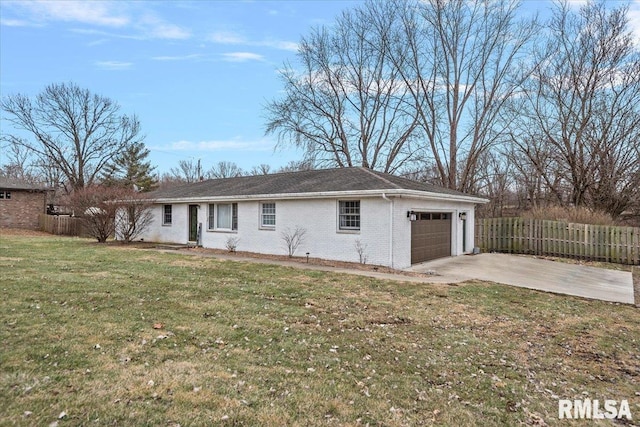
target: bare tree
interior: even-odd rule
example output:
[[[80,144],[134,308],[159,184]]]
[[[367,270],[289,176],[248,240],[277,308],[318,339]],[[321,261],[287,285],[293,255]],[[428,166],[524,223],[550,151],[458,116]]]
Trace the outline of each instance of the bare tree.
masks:
[[[236,252],[240,239],[237,237],[231,236],[227,238],[225,242],[225,246],[228,251],[233,253]]]
[[[0,146],[3,151],[4,157],[6,157],[5,162],[0,168],[0,176],[19,181],[34,183],[44,181],[34,164],[31,154],[28,149],[20,145],[12,144],[4,144],[7,146]]]
[[[368,260],[367,250],[368,244],[363,244],[361,240],[357,239],[355,242],[354,246],[358,255],[360,264],[366,264]]]
[[[266,175],[270,173],[271,173],[271,166],[268,164],[261,164],[257,166],[253,166],[249,173],[249,175],[254,175],[252,176],[259,175]]]
[[[413,3],[397,2],[397,7],[403,11],[404,35],[409,54],[390,52],[394,61],[413,97],[429,151],[443,186],[464,191],[475,191],[477,166],[480,157],[492,148],[507,125],[500,123],[499,113],[527,75],[529,69],[521,60],[534,33],[534,22],[520,22],[516,17],[518,2],[510,0],[497,2],[480,0],[426,0]]]
[[[119,207],[116,203],[109,202],[116,199],[121,195],[121,189],[95,186],[89,186],[75,191],[70,195],[68,204],[73,210],[75,216],[81,219],[88,234],[98,240],[98,242],[103,243],[114,234],[115,228],[115,217]]]
[[[278,169],[278,172],[290,172],[301,171],[314,170],[315,168],[313,161],[307,159],[307,160],[294,161],[290,161],[285,165]]]
[[[81,219],[88,234],[102,243],[114,236],[128,243],[136,238],[148,228],[152,221],[152,200],[144,193],[137,192],[131,189],[114,186],[109,187],[95,185],[76,190],[68,198],[68,204],[73,210],[75,216]]]
[[[207,178],[227,178],[243,176],[243,171],[236,163],[227,161],[221,161],[210,168],[207,174]]]
[[[117,209],[114,220],[114,232],[117,237],[127,243],[131,242],[141,235],[151,224],[153,220],[153,201],[144,193],[137,192],[131,189],[120,189],[119,194],[112,194],[112,197],[118,197],[108,202],[117,205]]]
[[[408,88],[404,85],[400,74],[385,53],[396,40],[390,37],[397,15],[392,4],[384,2],[368,2],[361,7],[344,12],[331,27],[318,27],[301,40],[298,57],[301,68],[286,65],[281,75],[284,86],[285,96],[268,104],[266,133],[278,135],[279,145],[292,144],[305,150],[306,158],[321,166],[362,166],[387,172],[394,172],[406,162],[414,159],[413,143],[416,139],[417,117]]]
[[[514,130],[511,134],[512,143],[539,172],[547,185],[555,192],[559,201],[576,206],[587,206],[617,216],[635,199],[640,198],[640,163],[638,159],[638,147],[640,143],[640,53],[628,28],[627,7],[609,9],[605,3],[588,2],[576,12],[565,3],[557,4],[548,26],[547,42],[538,53],[539,65],[527,83],[521,97],[513,100]]]
[[[15,128],[16,132],[3,134],[2,139],[12,144],[24,146],[37,155],[41,163],[55,166],[63,173],[69,186],[66,192],[92,185],[100,173],[115,155],[130,144],[139,142],[144,138],[140,134],[140,124],[135,116],[120,115],[120,106],[109,98],[94,94],[72,83],[48,85],[34,100],[22,94],[11,95],[3,99],[1,105],[6,114],[5,119]],[[33,139],[26,139],[18,132],[27,132]]]
[[[488,151],[479,157],[476,169],[477,169],[476,185],[477,191],[489,198],[489,203],[483,206],[479,206],[477,210],[477,215],[485,214],[492,217],[501,217],[505,208],[509,205],[511,195],[513,186],[513,180],[512,165],[508,156],[503,156],[494,151]]]
[[[513,183],[513,188],[517,198],[517,209],[522,210],[543,207],[549,204],[557,204],[562,197],[558,180],[544,172],[551,169],[550,154],[534,141],[528,141],[524,153],[520,146],[516,144],[506,144],[500,151],[500,155],[506,159],[511,166],[509,174]],[[552,181],[547,181],[550,177]]]
[[[281,234],[281,237],[285,244],[289,257],[293,257],[299,246],[304,240],[306,233],[306,229],[298,226],[293,230],[289,228],[285,229]]]
[[[180,160],[177,167],[170,168],[170,174],[162,181],[171,180],[183,183],[190,183],[197,182],[204,178],[200,159],[196,160],[191,159],[189,160]]]

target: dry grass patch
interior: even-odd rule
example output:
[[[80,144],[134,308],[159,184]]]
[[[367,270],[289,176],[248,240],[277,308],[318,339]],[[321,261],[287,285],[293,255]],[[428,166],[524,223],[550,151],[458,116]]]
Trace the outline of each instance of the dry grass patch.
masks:
[[[615,221],[607,212],[595,211],[585,207],[573,207],[551,206],[530,209],[520,214],[525,218],[536,219],[560,221],[583,224],[608,225],[616,225]]]
[[[0,261],[0,267],[8,267],[2,282],[0,376],[0,424],[5,425],[136,425],[388,425],[566,425],[557,418],[559,398],[629,399],[634,417],[640,416],[640,353],[640,311],[631,307],[473,281],[456,286],[397,283],[361,277],[185,256],[175,253],[124,250],[116,245],[96,245],[80,239],[14,237],[3,239],[9,261]]]

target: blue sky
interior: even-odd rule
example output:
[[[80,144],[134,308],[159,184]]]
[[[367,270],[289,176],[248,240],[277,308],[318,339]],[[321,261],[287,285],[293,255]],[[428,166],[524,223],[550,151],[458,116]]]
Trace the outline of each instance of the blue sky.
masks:
[[[274,151],[275,137],[264,137],[264,104],[278,95],[282,88],[277,72],[285,60],[295,64],[296,43],[313,26],[332,23],[341,10],[355,6],[359,1],[335,0],[261,1],[114,1],[0,0],[0,95],[19,93],[34,96],[51,83],[71,82],[117,101],[125,114],[136,114],[140,119],[152,163],[162,173],[177,165],[179,160],[200,159],[205,170],[219,161],[233,161],[245,170],[262,163],[270,164],[274,169],[302,156],[293,149]],[[546,10],[549,3],[545,0],[524,2],[523,14]],[[640,32],[640,0],[634,0],[630,17]]]

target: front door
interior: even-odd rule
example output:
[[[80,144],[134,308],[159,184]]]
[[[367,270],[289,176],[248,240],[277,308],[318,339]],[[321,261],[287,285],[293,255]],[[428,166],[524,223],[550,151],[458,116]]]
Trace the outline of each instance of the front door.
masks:
[[[198,205],[189,205],[188,210],[189,208],[189,235],[188,240],[192,242],[197,241],[198,221]]]

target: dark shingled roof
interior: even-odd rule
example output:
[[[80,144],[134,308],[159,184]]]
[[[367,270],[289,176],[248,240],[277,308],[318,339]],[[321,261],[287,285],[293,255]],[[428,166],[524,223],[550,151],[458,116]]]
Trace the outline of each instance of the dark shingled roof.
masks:
[[[30,183],[23,181],[12,179],[4,178],[0,177],[0,189],[11,190],[38,191],[37,192],[51,191],[46,186],[35,184]]]
[[[446,195],[475,197],[464,193],[437,186],[387,174],[360,167],[323,169],[219,179],[214,179],[182,185],[153,192],[151,196],[157,199],[170,199],[243,196],[285,194],[302,194],[306,193],[384,190],[414,190]]]

